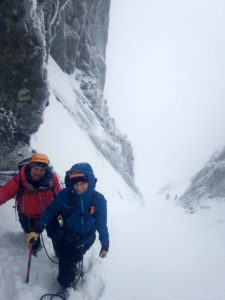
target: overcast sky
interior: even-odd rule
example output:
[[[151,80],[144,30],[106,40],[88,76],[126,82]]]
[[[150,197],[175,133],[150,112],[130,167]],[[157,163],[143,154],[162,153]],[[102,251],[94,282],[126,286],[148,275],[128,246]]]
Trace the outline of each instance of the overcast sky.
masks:
[[[112,0],[111,5],[109,36],[107,51],[107,69],[105,95],[108,100],[111,114],[115,119],[118,128],[130,138],[134,149],[136,181],[144,193],[151,187],[156,190],[171,181],[183,181],[193,176],[217,149],[225,145],[225,0],[215,0]]]

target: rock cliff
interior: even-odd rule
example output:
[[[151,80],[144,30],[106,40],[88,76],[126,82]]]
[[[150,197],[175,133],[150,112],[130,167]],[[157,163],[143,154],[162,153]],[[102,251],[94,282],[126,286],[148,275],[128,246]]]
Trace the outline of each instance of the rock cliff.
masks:
[[[208,206],[212,200],[225,201],[225,148],[215,153],[206,164],[196,175],[192,180],[190,185],[186,192],[179,198],[181,202],[188,210],[193,211],[199,207],[203,208]]]
[[[115,143],[115,147],[112,147],[112,152],[108,158],[121,173],[130,184],[134,177],[133,164],[134,159],[131,145],[128,139],[117,129],[114,121],[109,114],[106,100],[103,95],[106,74],[105,55],[108,35],[110,0],[1,0],[0,5],[0,128],[0,170],[11,170],[20,159],[30,154],[29,144],[31,135],[36,132],[43,121],[43,112],[48,103],[49,96],[47,66],[50,54],[63,71],[74,76],[74,80],[78,81],[81,89],[96,117]],[[112,156],[116,157],[116,152],[113,156],[113,148],[120,148],[121,157],[115,162]],[[100,151],[105,154],[100,142],[96,142],[99,146]]]

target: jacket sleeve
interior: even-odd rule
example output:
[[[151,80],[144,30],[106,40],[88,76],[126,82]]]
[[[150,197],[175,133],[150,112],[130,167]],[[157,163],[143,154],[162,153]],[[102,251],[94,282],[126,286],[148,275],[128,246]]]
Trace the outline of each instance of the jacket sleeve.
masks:
[[[15,177],[10,180],[4,185],[0,187],[0,205],[1,205],[11,199],[15,197],[19,189],[19,186],[20,176],[18,173]]]
[[[96,213],[96,228],[99,234],[99,239],[101,243],[102,249],[103,250],[108,251],[109,245],[109,236],[107,224],[107,204],[105,198],[101,195],[98,200],[98,205]]]
[[[59,215],[62,209],[62,195],[63,191],[61,191],[53,200],[48,206],[45,211],[41,216],[38,222],[41,228],[45,228],[53,219],[54,217]]]

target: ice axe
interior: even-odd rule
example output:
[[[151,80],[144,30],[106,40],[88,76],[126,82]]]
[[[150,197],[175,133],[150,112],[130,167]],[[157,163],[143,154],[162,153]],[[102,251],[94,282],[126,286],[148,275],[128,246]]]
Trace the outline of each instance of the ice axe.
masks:
[[[29,248],[28,263],[27,268],[26,283],[29,283],[30,271],[31,267],[32,255],[33,248],[31,243],[29,246]]]

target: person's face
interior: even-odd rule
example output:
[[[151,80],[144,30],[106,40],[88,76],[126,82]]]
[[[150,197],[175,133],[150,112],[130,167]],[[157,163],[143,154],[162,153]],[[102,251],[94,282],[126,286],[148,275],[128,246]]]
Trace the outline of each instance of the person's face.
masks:
[[[46,171],[47,170],[43,167],[37,166],[35,166],[31,168],[30,171],[30,176],[33,181],[37,181],[41,180],[44,175]]]
[[[73,185],[73,188],[77,195],[78,193],[78,195],[82,194],[87,190],[88,186],[88,182],[80,181],[82,182],[78,182]]]

